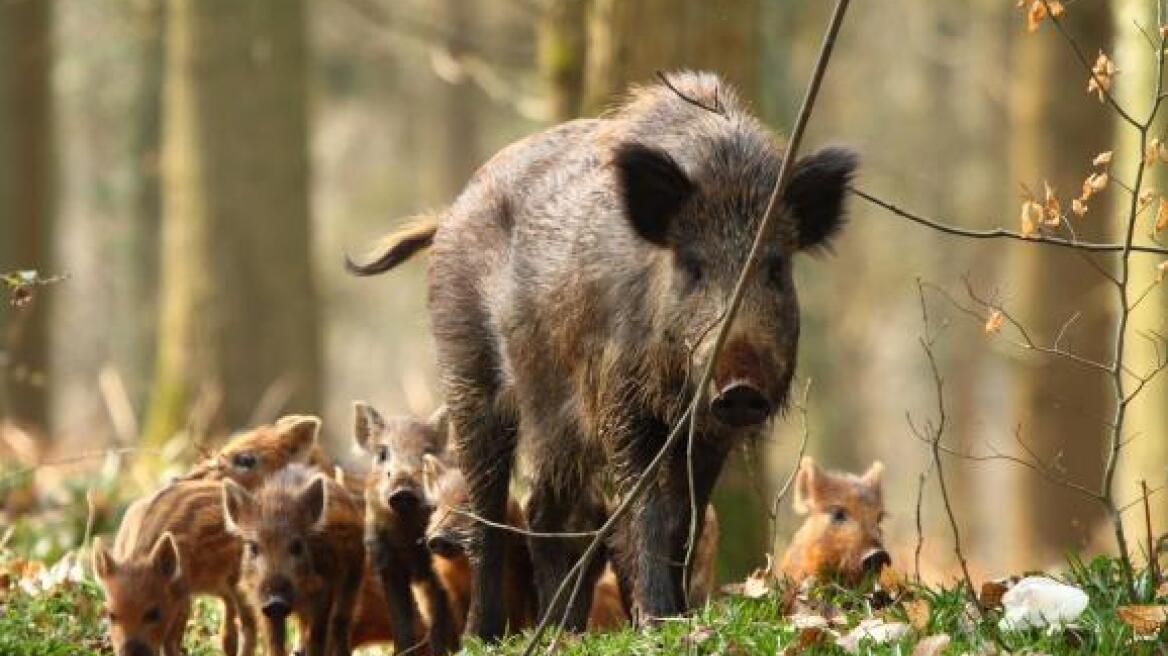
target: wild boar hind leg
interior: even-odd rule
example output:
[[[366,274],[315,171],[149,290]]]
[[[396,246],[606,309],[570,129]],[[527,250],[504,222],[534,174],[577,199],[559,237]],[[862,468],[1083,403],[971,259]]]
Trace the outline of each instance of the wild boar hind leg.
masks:
[[[531,492],[525,510],[529,530],[539,533],[579,532],[597,530],[607,517],[599,493],[594,492],[581,463],[575,454],[552,454],[541,451],[533,465]],[[552,599],[572,568],[583,555],[590,538],[552,538],[531,536],[529,540],[539,618],[550,613],[556,623],[565,616],[565,628],[574,631],[586,630],[593,589],[607,559],[607,551],[603,549],[583,568],[584,581],[572,607],[565,613],[565,605],[571,592],[570,586],[555,607],[551,606]],[[574,443],[569,436],[559,436],[555,439],[544,441],[543,445],[562,450],[565,445]]]

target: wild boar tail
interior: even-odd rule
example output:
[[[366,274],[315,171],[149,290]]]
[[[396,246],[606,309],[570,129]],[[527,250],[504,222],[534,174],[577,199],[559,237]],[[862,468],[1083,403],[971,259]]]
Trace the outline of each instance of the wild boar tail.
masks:
[[[426,214],[415,217],[393,232],[379,240],[371,255],[373,259],[365,263],[356,262],[346,253],[345,258],[345,269],[351,274],[357,276],[370,276],[384,273],[410,258],[418,252],[430,246],[437,229],[437,217],[432,214]]]

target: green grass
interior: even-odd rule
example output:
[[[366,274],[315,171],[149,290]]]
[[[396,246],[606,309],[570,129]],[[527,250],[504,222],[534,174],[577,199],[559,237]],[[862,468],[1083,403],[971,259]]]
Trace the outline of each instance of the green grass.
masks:
[[[905,601],[927,601],[928,617],[897,642],[878,645],[862,643],[860,653],[908,656],[921,638],[945,632],[953,640],[945,654],[988,653],[1105,654],[1168,654],[1168,628],[1162,627],[1157,635],[1138,638],[1116,613],[1126,601],[1117,560],[1101,557],[1087,562],[1072,557],[1064,579],[1088,592],[1091,604],[1075,624],[1066,630],[999,631],[1000,611],[992,610],[977,618],[960,588],[905,587],[895,602],[880,611],[872,609],[873,595],[823,587],[812,594],[815,609],[834,608],[841,618],[831,629],[842,635],[866,617],[911,624]],[[784,611],[783,596],[776,590],[758,599],[730,596],[718,598],[685,618],[667,621],[651,629],[559,636],[555,653],[569,656],[635,654],[782,654],[807,636],[796,629]],[[101,617],[101,592],[90,579],[68,580],[46,590],[28,589],[10,569],[0,569],[9,575],[0,582],[0,652],[5,656],[92,656],[110,654]],[[186,637],[187,652],[193,656],[217,654],[218,602],[200,599]],[[521,653],[527,636],[517,636],[491,648],[470,640],[465,651],[474,656],[507,656]],[[1139,603],[1168,603],[1168,590],[1155,588],[1149,572],[1140,572],[1137,592]],[[822,634],[820,639],[797,653],[818,654],[845,654],[834,642],[834,635]],[[0,565],[11,567],[16,555],[0,551]]]

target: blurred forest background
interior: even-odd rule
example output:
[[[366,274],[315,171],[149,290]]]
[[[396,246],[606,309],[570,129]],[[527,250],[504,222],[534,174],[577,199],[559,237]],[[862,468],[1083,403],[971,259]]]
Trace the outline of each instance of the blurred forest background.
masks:
[[[69,278],[37,289],[31,304],[0,308],[0,479],[1,525],[86,503],[77,490],[100,486],[106,496],[151,487],[231,431],[290,412],[321,413],[332,453],[350,458],[350,401],[362,398],[389,412],[426,412],[440,402],[425,312],[424,257],[381,279],[357,280],[342,272],[342,253],[358,253],[403,217],[450,202],[476,166],[507,143],[558,121],[600,113],[631,83],[651,82],[656,69],[703,68],[724,73],[779,134],[791,126],[829,8],[828,3],[735,0],[0,0],[0,271],[28,269]],[[1124,147],[1114,115],[1084,90],[1087,77],[1049,26],[1032,36],[1013,0],[868,0],[856,4],[842,34],[805,144],[848,143],[864,153],[858,186],[909,208],[971,228],[1015,227],[1022,187],[1073,196],[1098,152]],[[887,463],[886,529],[895,564],[912,563],[918,478],[930,457],[905,420],[933,409],[935,391],[917,338],[923,333],[917,278],[963,296],[965,275],[976,290],[1005,304],[1038,335],[1052,336],[1075,311],[1083,314],[1065,334],[1068,347],[1106,362],[1113,324],[1105,303],[1106,281],[1077,253],[1010,242],[959,242],[851,198],[851,224],[830,256],[806,258],[797,266],[804,321],[797,389],[809,379],[810,452],[832,467],[859,470],[876,458]],[[956,449],[1016,451],[1016,428],[1035,452],[1090,487],[1098,483],[1111,402],[1105,376],[1011,347],[935,296],[929,296],[931,318],[948,324],[937,345],[952,422],[946,438]],[[946,461],[975,576],[1047,566],[1071,549],[1112,549],[1098,506],[1011,463]],[[724,473],[717,498],[723,522],[721,577],[735,579],[759,564],[767,547],[770,498],[794,464],[802,429],[793,411],[755,451],[739,456]],[[1155,88],[1148,43],[1133,22],[1155,26],[1153,2],[1079,0],[1065,18],[1087,50],[1115,53],[1117,97],[1144,112]],[[1132,408],[1132,438],[1119,478],[1133,498],[1140,477],[1156,488],[1168,482],[1168,387],[1161,378]],[[924,497],[926,569],[948,574],[955,566],[940,501],[930,482]],[[1076,229],[1104,240],[1121,229],[1109,216],[1129,199],[1109,188]],[[1162,285],[1133,318],[1136,328],[1164,330],[1168,299]],[[84,527],[65,521],[27,544],[42,552],[79,539]],[[787,501],[778,516],[780,542],[797,526]],[[1152,505],[1161,529],[1168,517],[1164,493]],[[1152,187],[1168,189],[1162,166],[1151,169]],[[1133,535],[1143,532],[1143,513],[1131,512]]]

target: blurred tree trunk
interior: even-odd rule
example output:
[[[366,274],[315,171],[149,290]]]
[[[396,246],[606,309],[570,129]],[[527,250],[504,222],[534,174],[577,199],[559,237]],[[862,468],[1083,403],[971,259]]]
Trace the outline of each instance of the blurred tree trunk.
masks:
[[[1047,21],[1037,33],[1025,34],[1020,26],[1011,71],[1011,178],[1026,185],[1041,201],[1044,180],[1048,180],[1068,210],[1071,198],[1077,197],[1094,155],[1110,147],[1112,118],[1109,109],[1085,93],[1087,74],[1064,40]],[[1037,355],[1024,358],[1025,369],[1017,379],[1015,420],[1021,425],[1021,436],[1040,455],[1075,481],[1095,486],[1101,470],[1102,440],[1111,411],[1110,386],[1102,375],[1061,358]],[[1075,253],[1054,249],[1014,245],[1012,271],[1001,300],[1018,313],[1036,339],[1048,344],[1075,312],[1083,312],[1063,339],[1064,347],[1101,362],[1110,360],[1107,344],[1113,320],[1108,283]],[[1088,530],[1101,517],[1095,503],[1033,475],[1022,502],[1024,506],[1022,547],[1032,565],[1082,546]],[[1075,3],[1064,15],[1066,26],[1088,52],[1108,49],[1111,37],[1109,9],[1105,3]],[[1106,237],[1099,227],[1109,215],[1110,196],[1123,194],[1115,186],[1093,201],[1092,211],[1074,226],[1080,238]],[[1004,434],[998,443],[1012,446],[1012,437]]]
[[[0,3],[0,271],[35,269],[46,275],[54,274],[52,258],[53,184],[52,110],[50,101],[52,56],[51,7],[49,0],[11,0]],[[10,308],[6,297],[0,303],[0,405],[0,421],[7,420],[47,437],[50,431],[48,412],[48,299],[51,293],[42,290],[26,308]]]
[[[744,101],[754,103],[759,94],[758,65],[762,58],[761,3],[756,0],[744,0],[733,3],[716,3],[700,1],[646,0],[635,2],[616,0],[593,0],[588,17],[586,65],[584,75],[583,114],[594,114],[617,101],[630,85],[654,83],[654,72],[690,69],[715,71],[735,87]],[[745,448],[733,454],[722,474],[713,500],[720,516],[722,540],[718,555],[719,579],[737,578],[759,565],[769,546],[766,516],[769,494],[761,461]]]
[[[268,419],[280,411],[317,412],[320,386],[319,319],[309,251],[308,160],[306,128],[306,47],[304,5],[300,0],[167,0],[166,49],[162,138],[162,204],[163,210],[159,339],[154,388],[145,434],[154,445],[178,431],[188,419],[216,430]]]
[[[757,0],[742,0],[732,3],[706,2],[702,0],[643,0],[636,2],[616,0],[593,0],[588,19],[586,68],[584,78],[584,114],[595,114],[618,100],[631,84],[653,83],[656,70],[668,71],[688,68],[715,71],[736,87],[745,99],[753,101],[758,93],[758,66],[761,59],[761,2]]]
[[[1144,389],[1128,411],[1127,435],[1134,437],[1122,457],[1117,475],[1120,501],[1138,498],[1140,478],[1147,479],[1150,490],[1168,483],[1168,380],[1162,376]],[[1123,70],[1123,80],[1114,87],[1115,99],[1138,120],[1145,120],[1155,96],[1157,70],[1154,50],[1134,24],[1138,24],[1151,34],[1158,32],[1156,3],[1139,0],[1118,0],[1112,4],[1116,44],[1113,58]],[[1143,331],[1155,331],[1168,336],[1168,285],[1156,285],[1155,259],[1133,257],[1130,279],[1132,301],[1151,286],[1155,286],[1132,314],[1127,343],[1131,369],[1144,376],[1163,355],[1163,346],[1158,349],[1139,335]],[[1114,120],[1116,133],[1113,169],[1119,178],[1130,183],[1135,179],[1135,159],[1139,153],[1139,134],[1117,116]],[[1111,234],[1113,242],[1121,240],[1126,231],[1123,222],[1129,214],[1130,195],[1117,193],[1113,198],[1114,225]],[[1168,194],[1168,175],[1164,164],[1158,163],[1145,170],[1143,189]],[[1130,512],[1126,517],[1129,538],[1139,553],[1143,545],[1144,519],[1142,512]],[[1151,498],[1154,529],[1163,531],[1168,520],[1168,501],[1162,493]],[[1140,217],[1136,229],[1137,241],[1152,232],[1159,201],[1154,201]],[[1129,394],[1135,382],[1129,379]]]
[[[539,26],[538,39],[538,64],[541,77],[548,97],[549,120],[553,125],[581,115],[587,43],[585,31],[589,0],[553,0],[546,4]]]

